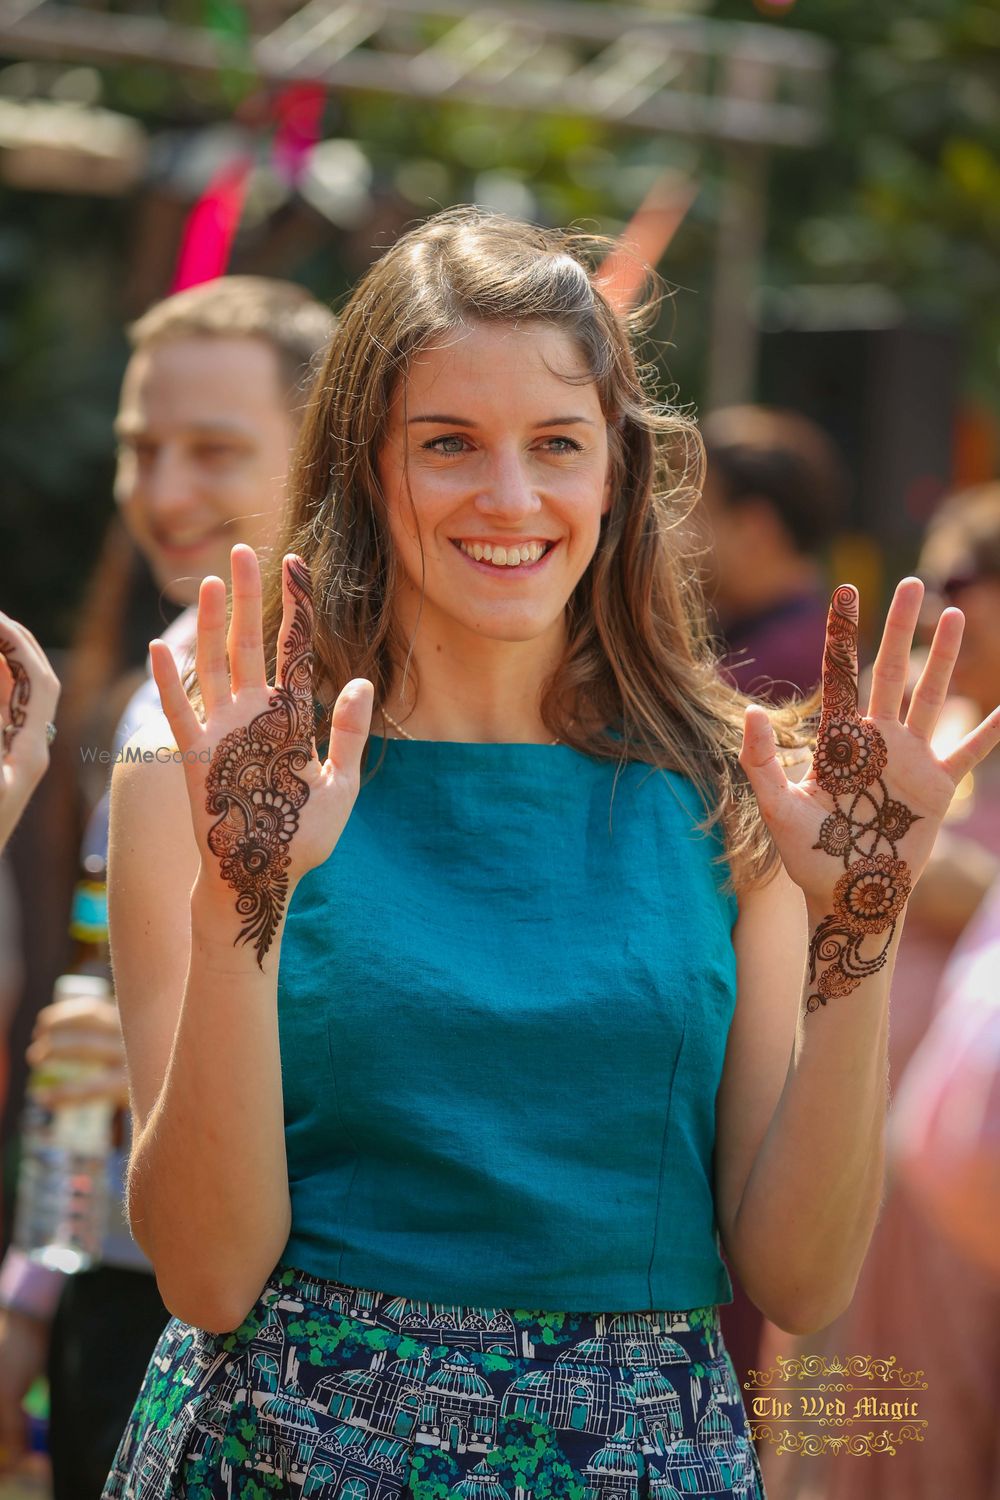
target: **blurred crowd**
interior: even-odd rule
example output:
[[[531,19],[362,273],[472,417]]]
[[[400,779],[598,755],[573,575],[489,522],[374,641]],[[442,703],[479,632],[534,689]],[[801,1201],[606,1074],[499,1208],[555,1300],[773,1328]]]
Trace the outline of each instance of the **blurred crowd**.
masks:
[[[31,828],[46,827],[46,878],[29,897],[0,864],[0,1024],[10,1031],[22,986],[18,905],[49,892],[56,926],[69,922],[60,900],[80,868],[100,873],[107,854],[107,766],[131,734],[160,710],[143,656],[145,641],[159,634],[188,668],[199,584],[208,573],[227,578],[231,545],[242,540],[264,554],[274,544],[290,456],[312,364],[332,330],[332,314],[297,287],[264,277],[224,277],[165,300],[133,324],[117,422],[116,509],[59,683],[28,627],[0,613],[0,693],[3,727],[0,842],[7,842],[33,793],[42,809]],[[936,852],[912,899],[896,969],[890,1017],[890,1154],[883,1208],[852,1304],[830,1328],[801,1341],[766,1323],[735,1281],[735,1301],[722,1309],[723,1331],[741,1380],[797,1353],[894,1358],[899,1371],[923,1370],[920,1406],[926,1436],[861,1463],[838,1455],[799,1458],[759,1445],[771,1500],[937,1500],[950,1493],[980,1500],[1000,1495],[1000,1446],[994,1414],[1000,1362],[1000,1152],[997,1142],[1000,1044],[1000,764],[995,753],[963,786]],[[830,584],[829,550],[846,523],[847,470],[844,460],[821,429],[794,412],[747,406],[709,412],[701,424],[709,461],[703,500],[689,520],[720,643],[720,667],[744,692],[768,702],[811,693],[819,679]],[[15,1467],[28,1437],[22,1398],[42,1373],[49,1377],[52,1480],[56,1500],[97,1500],[156,1337],[167,1317],[150,1268],[119,1214],[97,1264],[72,1276],[40,1267],[10,1247],[0,1267],[0,1471]],[[931,518],[914,567],[924,582],[927,637],[945,604],[961,607],[967,622],[950,704],[940,729],[942,753],[1000,701],[1000,482],[948,497]],[[114,1000],[79,999],[45,1005],[34,1018],[28,1057],[5,1055],[0,1074],[18,1094],[25,1071],[55,1057],[101,1064],[87,1086],[125,1107],[127,1082]]]

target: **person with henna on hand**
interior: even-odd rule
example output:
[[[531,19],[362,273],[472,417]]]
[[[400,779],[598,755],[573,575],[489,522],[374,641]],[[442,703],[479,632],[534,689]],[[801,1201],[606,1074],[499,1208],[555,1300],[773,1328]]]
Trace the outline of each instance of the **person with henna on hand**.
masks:
[[[335,326],[331,311],[298,285],[265,277],[233,276],[198,285],[154,304],[129,329],[132,354],[125,372],[115,427],[118,449],[115,495],[122,522],[169,601],[186,606],[164,633],[167,646],[183,671],[193,649],[198,588],[205,573],[227,573],[232,543],[246,541],[265,555],[277,535],[287,471],[311,367]],[[30,1262],[21,1251],[9,1250],[0,1269],[0,1446],[0,1467],[15,1462],[26,1438],[22,1398],[35,1377],[47,1368],[51,1399],[49,1439],[55,1500],[97,1500],[154,1343],[167,1318],[148,1260],[128,1232],[123,1200],[105,1237],[100,1264],[69,1277]],[[102,1062],[102,1076],[86,1080],[86,1093],[128,1105],[128,1089],[118,1009],[114,1001],[73,997],[47,1006],[38,1014],[27,1061],[38,1068],[53,1058]],[[150,677],[132,694],[116,732],[112,755],[120,755],[128,738],[143,724],[163,724],[155,685]],[[84,853],[107,852],[107,797],[95,809],[84,838]],[[79,1081],[54,1085],[48,1097],[54,1108],[82,1097]],[[123,1191],[127,1143],[116,1159]]]
[[[841,584],[829,608],[820,704],[767,709],[746,699],[719,671],[680,527],[704,471],[698,428],[643,385],[637,340],[648,307],[627,323],[604,298],[595,271],[608,241],[455,207],[403,234],[354,288],[315,384],[294,459],[281,559],[261,573],[253,547],[233,548],[230,578],[202,582],[192,695],[162,642],[150,654],[176,754],[161,763],[141,733],[112,784],[110,932],[135,1118],[128,1212],[171,1312],[108,1477],[104,1500],[143,1496],[409,1500],[595,1493],[761,1497],[765,1492],[717,1311],[731,1293],[720,1247],[763,1312],[788,1330],[818,1329],[849,1301],[878,1211],[884,1146],[887,994],[905,905],[960,778],[1000,741],[998,710],[941,759],[929,744],[961,639],[961,612],[945,610],[904,720],[899,706],[923,586],[904,578],[890,606],[865,713],[857,689],[858,590]],[[821,708],[811,766],[793,782],[782,760],[807,738],[809,707]]]
[[[26,627],[0,611],[0,746],[2,750],[2,767],[0,771],[0,853],[4,849],[26,806],[49,764],[49,746],[55,733],[53,721],[60,691],[60,684],[37,640]]]
[[[0,611],[0,827],[0,853],[5,848],[23,812],[49,764],[49,747],[55,734],[54,718],[61,685],[37,640],[28,628]],[[26,1390],[40,1365],[33,1328],[29,1330],[29,1376],[20,1394]],[[22,1444],[11,1444],[4,1423],[0,1418],[0,1471],[9,1458],[8,1449]],[[0,1098],[7,1084],[6,1046],[0,1048]],[[12,1372],[0,1370],[0,1393]]]

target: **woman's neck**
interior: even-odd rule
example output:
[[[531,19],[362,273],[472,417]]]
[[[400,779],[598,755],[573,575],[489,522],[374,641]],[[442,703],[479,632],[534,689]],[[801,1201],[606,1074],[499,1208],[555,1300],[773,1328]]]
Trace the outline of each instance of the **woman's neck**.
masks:
[[[384,705],[389,713],[416,739],[466,742],[549,743],[554,735],[541,718],[539,706],[544,685],[563,653],[541,653],[538,641],[511,642],[487,641],[476,644],[478,649],[464,653],[445,643],[415,648],[405,683],[401,667],[397,667]],[[373,715],[373,733],[382,732],[378,712]]]

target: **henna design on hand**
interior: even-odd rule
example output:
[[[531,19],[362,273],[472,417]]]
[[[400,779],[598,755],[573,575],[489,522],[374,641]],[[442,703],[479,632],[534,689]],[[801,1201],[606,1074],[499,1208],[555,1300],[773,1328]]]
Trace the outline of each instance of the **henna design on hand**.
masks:
[[[288,896],[289,845],[299,825],[299,812],[309,798],[309,787],[298,775],[311,761],[314,723],[312,692],[312,592],[308,570],[296,560],[289,564],[289,586],[295,607],[285,648],[285,663],[281,684],[274,689],[267,709],[222,739],[213,753],[206,781],[207,812],[221,815],[208,833],[209,848],[219,858],[222,877],[237,893],[236,911],[245,921],[234,943],[254,943],[259,968],[272,942]]]
[[[17,660],[15,653],[17,649],[16,645],[5,638],[0,638],[0,652],[5,658],[13,680],[12,684],[9,707],[9,722],[2,727],[2,752],[5,756],[9,752],[14,739],[25,723],[27,706],[30,700],[31,688],[29,675],[22,663]]]
[[[823,699],[814,765],[817,783],[837,801],[836,809],[822,823],[816,848],[844,861],[845,871],[834,888],[833,913],[823,919],[810,940],[808,1013],[818,1010],[830,997],[846,995],[885,965],[896,922],[912,889],[909,866],[898,857],[898,843],[918,816],[897,800],[889,798],[882,776],[887,763],[887,745],[873,721],[859,715],[856,678],[858,601],[853,589],[838,588],[831,603],[823,673]],[[867,936],[888,933],[879,953],[865,958],[860,951]]]

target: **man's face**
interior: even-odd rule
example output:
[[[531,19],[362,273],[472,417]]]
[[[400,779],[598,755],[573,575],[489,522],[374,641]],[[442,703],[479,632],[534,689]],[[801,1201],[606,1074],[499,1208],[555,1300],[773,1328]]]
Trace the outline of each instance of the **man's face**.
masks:
[[[265,553],[274,544],[296,428],[283,390],[278,359],[269,345],[256,337],[179,336],[136,352],[127,366],[115,428],[119,445],[114,493],[127,528],[168,597],[181,605],[195,602],[202,578],[213,573],[228,581],[230,548],[242,541]]]

